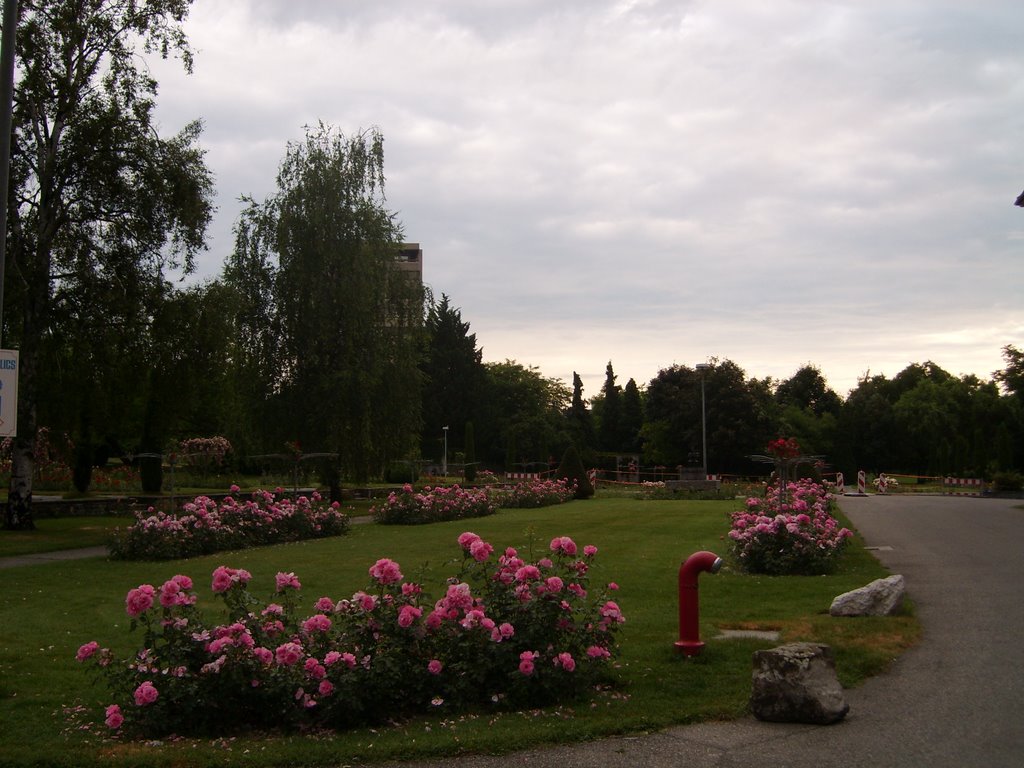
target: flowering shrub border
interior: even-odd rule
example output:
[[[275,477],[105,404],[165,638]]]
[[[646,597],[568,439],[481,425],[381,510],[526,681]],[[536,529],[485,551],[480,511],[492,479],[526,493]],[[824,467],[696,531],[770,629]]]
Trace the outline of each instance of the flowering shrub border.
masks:
[[[615,632],[625,620],[618,605],[607,596],[617,585],[591,590],[588,576],[598,549],[589,545],[580,550],[569,536],[552,539],[548,556],[529,564],[511,547],[495,558],[494,547],[471,531],[458,536],[463,555],[459,572],[447,581],[443,598],[430,600],[420,584],[406,582],[397,562],[381,558],[369,569],[372,585],[342,601],[320,596],[310,614],[299,609],[301,584],[295,573],[277,573],[273,602],[263,604],[249,593],[250,572],[221,565],[213,572],[211,588],[227,605],[228,621],[209,627],[198,610],[192,578],[178,573],[158,588],[146,583],[128,592],[124,604],[133,629],[143,629],[143,648],[130,659],[119,661],[95,640],[81,645],[75,659],[92,664],[107,681],[115,701],[105,708],[104,723],[115,732],[141,736],[221,734],[257,729],[344,728],[441,708],[537,706],[577,698],[605,679],[617,648]]]
[[[565,478],[559,479],[534,479],[524,482],[515,483],[507,487],[490,489],[491,498],[499,508],[536,508],[565,503],[576,497],[576,486],[575,481],[570,485]]]
[[[427,486],[421,491],[416,491],[411,484],[405,484],[400,491],[392,491],[383,503],[371,506],[370,513],[378,523],[412,525],[489,516],[497,512],[497,507],[491,499],[486,489],[463,488],[459,485],[432,487]]]
[[[746,509],[731,513],[732,525],[729,536],[733,543],[733,553],[742,568],[748,572],[774,575],[817,574],[830,572],[852,532],[841,526],[831,513],[834,499],[823,486],[807,479],[789,483],[785,494],[777,487],[768,487],[765,498],[753,497],[746,499]]]
[[[183,505],[180,514],[168,514],[149,507],[146,513],[137,513],[135,523],[124,529],[117,529],[110,545],[111,556],[116,559],[145,560],[177,559],[235,549],[345,534],[350,520],[337,502],[328,505],[316,491],[310,497],[300,496],[294,500],[259,489],[247,501],[239,501],[229,495],[219,503],[205,496],[199,496]],[[231,486],[231,493],[238,493],[238,486]]]
[[[495,513],[498,508],[535,508],[564,503],[575,497],[575,484],[569,485],[564,479],[550,480],[534,479],[504,487],[463,488],[456,484],[452,486],[427,487],[418,492],[408,483],[401,490],[391,492],[385,501],[371,507],[370,513],[379,524],[421,524],[487,516]]]

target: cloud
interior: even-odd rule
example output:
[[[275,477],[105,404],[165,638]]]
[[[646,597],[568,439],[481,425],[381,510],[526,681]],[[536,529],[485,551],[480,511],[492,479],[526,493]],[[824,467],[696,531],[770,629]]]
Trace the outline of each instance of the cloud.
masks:
[[[301,139],[304,126],[322,120],[349,133],[375,125],[385,134],[388,201],[405,226],[406,236],[424,247],[426,281],[461,309],[490,359],[513,358],[570,381],[573,370],[590,370],[587,390],[597,392],[609,359],[621,378],[644,383],[662,367],[714,357],[735,359],[751,376],[785,378],[806,362],[817,364],[842,394],[866,371],[893,373],[928,358],[956,373],[988,374],[1001,366],[1000,347],[1023,342],[1021,212],[1011,204],[1023,184],[1019,140],[1024,112],[1024,55],[1016,38],[1017,4],[914,1],[815,3],[786,0],[766,5],[737,2],[462,0],[454,2],[324,3],[311,0],[197,0],[186,28],[198,53],[193,77],[156,62],[161,120],[169,131],[202,116],[208,161],[217,176],[219,212],[202,273],[216,275],[231,243],[230,229],[242,194],[268,195],[287,142]]]

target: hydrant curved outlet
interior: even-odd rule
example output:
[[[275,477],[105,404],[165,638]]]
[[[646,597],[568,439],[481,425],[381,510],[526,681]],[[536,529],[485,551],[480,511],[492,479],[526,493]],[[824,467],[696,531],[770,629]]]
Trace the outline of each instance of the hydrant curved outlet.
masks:
[[[699,636],[698,575],[702,572],[717,573],[722,566],[723,560],[712,552],[702,551],[693,554],[681,565],[678,578],[679,598],[679,639],[675,644],[676,650],[687,656],[700,655],[704,645]]]

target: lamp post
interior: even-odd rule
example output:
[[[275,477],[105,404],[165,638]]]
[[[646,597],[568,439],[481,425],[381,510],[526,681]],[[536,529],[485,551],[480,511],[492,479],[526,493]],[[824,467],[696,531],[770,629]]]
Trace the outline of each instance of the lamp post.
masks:
[[[442,465],[442,472],[444,477],[447,478],[447,438],[449,426],[443,426],[444,444],[444,451]]]
[[[700,363],[695,366],[700,375],[701,389],[701,412],[702,434],[702,462],[703,480],[707,480],[708,469],[707,464],[706,419],[705,396],[705,380],[704,371],[710,367],[707,363]]]

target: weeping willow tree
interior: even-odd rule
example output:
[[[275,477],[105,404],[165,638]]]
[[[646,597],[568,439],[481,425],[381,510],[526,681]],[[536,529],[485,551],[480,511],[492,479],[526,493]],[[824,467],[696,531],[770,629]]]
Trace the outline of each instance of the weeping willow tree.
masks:
[[[385,208],[382,137],[376,129],[349,137],[321,123],[307,130],[304,141],[289,144],[277,176],[278,191],[261,203],[250,199],[237,224],[235,250],[225,267],[225,283],[236,288],[240,375],[248,381],[250,405],[268,418],[264,442],[297,441],[303,452],[335,453],[345,475],[360,481],[379,474],[389,461],[408,455],[418,433],[420,416],[420,378],[418,367],[423,315],[423,289],[419,280],[400,270],[396,261],[403,235],[394,215]]]

